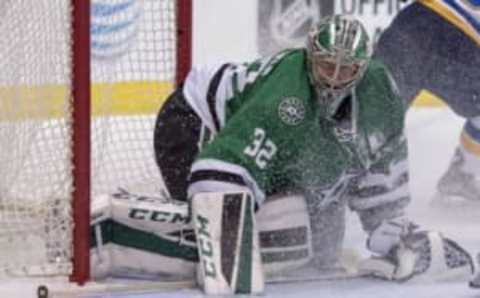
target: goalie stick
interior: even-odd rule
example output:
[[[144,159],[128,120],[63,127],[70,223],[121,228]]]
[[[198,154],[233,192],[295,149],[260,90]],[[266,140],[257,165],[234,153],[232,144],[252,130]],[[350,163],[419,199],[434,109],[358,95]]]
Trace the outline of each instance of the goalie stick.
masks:
[[[94,282],[79,286],[75,284],[63,285],[40,285],[37,289],[37,298],[77,298],[84,297],[85,295],[118,294],[129,294],[164,291],[171,291],[183,289],[192,289],[196,287],[196,282],[193,280],[165,281],[140,281],[136,280],[132,281],[118,280],[114,280],[107,282]]]
[[[348,248],[344,248],[341,253],[338,267],[329,268],[325,268],[321,270],[314,268],[304,268],[282,275],[271,276],[267,277],[267,283],[270,284],[295,283],[323,281],[328,281],[352,279],[371,276],[371,272],[359,271],[359,265],[362,261],[362,258],[356,250]]]
[[[172,291],[184,289],[194,289],[198,287],[195,280],[183,280],[181,281],[136,281],[104,283],[90,283],[83,286],[70,285],[70,286],[61,288],[51,287],[44,285],[39,286],[44,292],[46,288],[48,294],[38,298],[79,298],[88,295],[115,294],[125,294],[146,293]],[[281,284],[296,283],[315,282],[341,280],[358,278],[367,276],[357,273],[350,273],[346,271],[336,270],[333,271],[311,276],[301,275],[288,275],[271,277],[266,280],[267,284]]]
[[[125,294],[146,293],[171,291],[185,289],[193,289],[197,288],[197,284],[195,280],[159,281],[145,281],[133,280],[115,279],[108,282],[94,282],[81,286],[73,284],[58,286],[54,285],[50,286],[41,284],[38,288],[38,292],[47,292],[47,295],[38,298],[79,298],[88,295],[95,295],[120,293]],[[360,257],[354,250],[344,249],[341,258],[342,267],[327,269],[323,272],[313,268],[306,268],[292,271],[287,274],[267,277],[266,284],[283,284],[342,280],[359,278],[370,276],[367,274],[358,272],[357,267],[360,261]]]
[[[285,275],[275,276],[267,279],[267,284],[283,284],[294,283],[317,282],[326,281],[345,280],[366,277],[370,276],[367,274],[356,272],[349,272],[344,270],[338,269],[333,269],[330,271],[324,272],[311,275]]]

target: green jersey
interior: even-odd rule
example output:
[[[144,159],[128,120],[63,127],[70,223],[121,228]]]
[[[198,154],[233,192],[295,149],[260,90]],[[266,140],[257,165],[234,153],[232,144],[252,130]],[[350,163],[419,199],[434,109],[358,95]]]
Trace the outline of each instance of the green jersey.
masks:
[[[406,146],[403,134],[405,107],[383,65],[375,61],[371,62],[362,80],[346,98],[335,117],[327,117],[326,111],[309,79],[306,63],[306,53],[302,48],[282,52],[272,57],[241,65],[226,64],[219,67],[193,69],[185,83],[184,96],[214,136],[210,142],[203,147],[192,167],[189,191],[190,196],[203,191],[225,191],[240,186],[247,186],[253,193],[260,205],[267,195],[280,192],[299,190],[316,196],[320,204],[325,204],[355,190],[361,199],[352,201],[351,206],[358,209],[366,208],[379,202],[388,202],[409,197],[405,183],[398,183],[405,175]],[[405,185],[400,192],[394,183]],[[396,192],[395,198],[389,198],[387,193]],[[384,190],[378,193],[378,186]]]

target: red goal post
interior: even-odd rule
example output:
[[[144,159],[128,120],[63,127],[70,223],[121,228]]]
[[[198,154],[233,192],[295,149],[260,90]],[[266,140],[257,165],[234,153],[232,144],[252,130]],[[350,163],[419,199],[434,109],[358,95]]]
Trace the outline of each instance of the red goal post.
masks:
[[[16,0],[0,2],[0,33],[3,37],[0,48],[0,277],[21,276],[70,275],[70,280],[83,285],[89,278],[89,264],[90,236],[89,226],[91,201],[96,195],[108,193],[119,187],[154,190],[158,189],[161,178],[153,157],[153,129],[156,112],[176,84],[184,79],[191,65],[192,0]]]
[[[74,224],[73,229],[73,253],[71,281],[83,284],[89,279],[90,265],[90,258],[89,254],[90,238],[89,228],[90,216],[91,189],[90,176],[91,168],[90,164],[91,154],[91,127],[90,123],[91,111],[91,88],[90,77],[91,73],[90,62],[91,55],[90,46],[90,1],[72,0],[72,51],[73,55],[72,64],[72,84],[73,110],[72,149],[73,153],[72,160],[73,167],[72,171],[73,179],[72,207]]]
[[[74,121],[73,136],[73,174],[74,178],[73,197],[74,230],[73,261],[73,268],[71,280],[81,284],[88,280],[90,267],[89,260],[89,240],[90,196],[91,192],[90,183],[90,116],[90,92],[85,92],[90,89],[90,63],[91,59],[90,48],[84,45],[90,44],[90,2],[83,0],[72,0],[73,42],[73,86],[72,90],[73,96],[73,117]],[[176,34],[176,49],[175,84],[181,82],[186,76],[191,65],[192,33],[192,0],[172,0],[176,1],[175,10]]]
[[[89,240],[90,196],[91,192],[90,179],[90,119],[91,115],[90,110],[90,87],[90,63],[91,59],[90,48],[84,45],[90,44],[90,1],[80,0],[72,0],[73,44],[73,74],[72,78],[73,108],[73,166],[74,185],[73,190],[73,216],[75,224],[73,233],[73,267],[71,280],[80,284],[88,280],[90,267],[89,260]],[[175,11],[176,33],[176,61],[174,82],[177,84],[184,80],[191,66],[192,54],[192,0],[176,0]]]

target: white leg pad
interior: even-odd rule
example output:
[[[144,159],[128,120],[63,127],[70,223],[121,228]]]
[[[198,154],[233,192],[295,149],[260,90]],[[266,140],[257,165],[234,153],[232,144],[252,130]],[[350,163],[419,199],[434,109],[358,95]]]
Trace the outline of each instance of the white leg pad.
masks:
[[[199,268],[200,272],[199,276],[203,284],[204,289],[207,294],[235,294],[242,293],[253,294],[262,293],[264,289],[264,279],[259,248],[258,235],[256,228],[254,213],[254,200],[252,195],[247,192],[217,193],[199,193],[192,198],[192,213],[199,251],[200,261]]]
[[[168,200],[160,197],[134,194],[122,190],[110,195],[103,195],[95,197],[92,203],[91,214],[91,227],[95,245],[91,250],[91,274],[94,279],[116,276],[128,277],[181,279],[194,277],[195,267],[198,260],[195,242],[186,236],[193,234],[193,228],[189,222],[188,209],[187,203]]]
[[[256,214],[257,224],[260,236],[260,244],[264,271],[266,276],[271,276],[280,275],[284,273],[301,267],[309,263],[312,257],[312,246],[310,222],[308,215],[307,207],[303,196],[299,195],[280,195],[267,198],[267,199]]]

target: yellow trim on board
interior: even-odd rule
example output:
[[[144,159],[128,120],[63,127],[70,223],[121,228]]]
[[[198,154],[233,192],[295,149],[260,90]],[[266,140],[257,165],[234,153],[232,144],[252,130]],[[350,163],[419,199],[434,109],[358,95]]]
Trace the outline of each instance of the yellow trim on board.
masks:
[[[94,115],[112,114],[117,115],[128,115],[149,114],[156,113],[172,90],[173,84],[169,82],[147,81],[131,81],[112,84],[95,84],[92,89],[93,101],[94,105],[93,112]],[[111,98],[111,103],[102,103],[101,98]]]
[[[130,82],[106,83],[94,84],[92,89],[93,101],[92,111],[94,116],[115,115],[137,115],[156,114],[172,90],[173,86],[170,82],[150,81],[128,81]],[[34,119],[57,118],[65,116],[66,107],[65,98],[69,97],[67,87],[59,85],[44,85],[42,86],[28,87],[24,86],[18,87],[0,87],[0,121],[28,119]],[[415,100],[414,106],[419,107],[436,107],[444,105],[440,98],[427,91],[422,91]]]
[[[111,115],[125,115],[156,114],[159,109],[172,90],[173,86],[172,83],[164,81],[127,81],[129,82],[106,83],[97,83],[92,86],[92,112],[94,116]],[[0,86],[0,117],[0,121],[5,120],[35,119],[56,118],[64,116],[67,106],[66,99],[70,96],[67,92],[70,90],[65,85],[44,85],[40,86]]]

